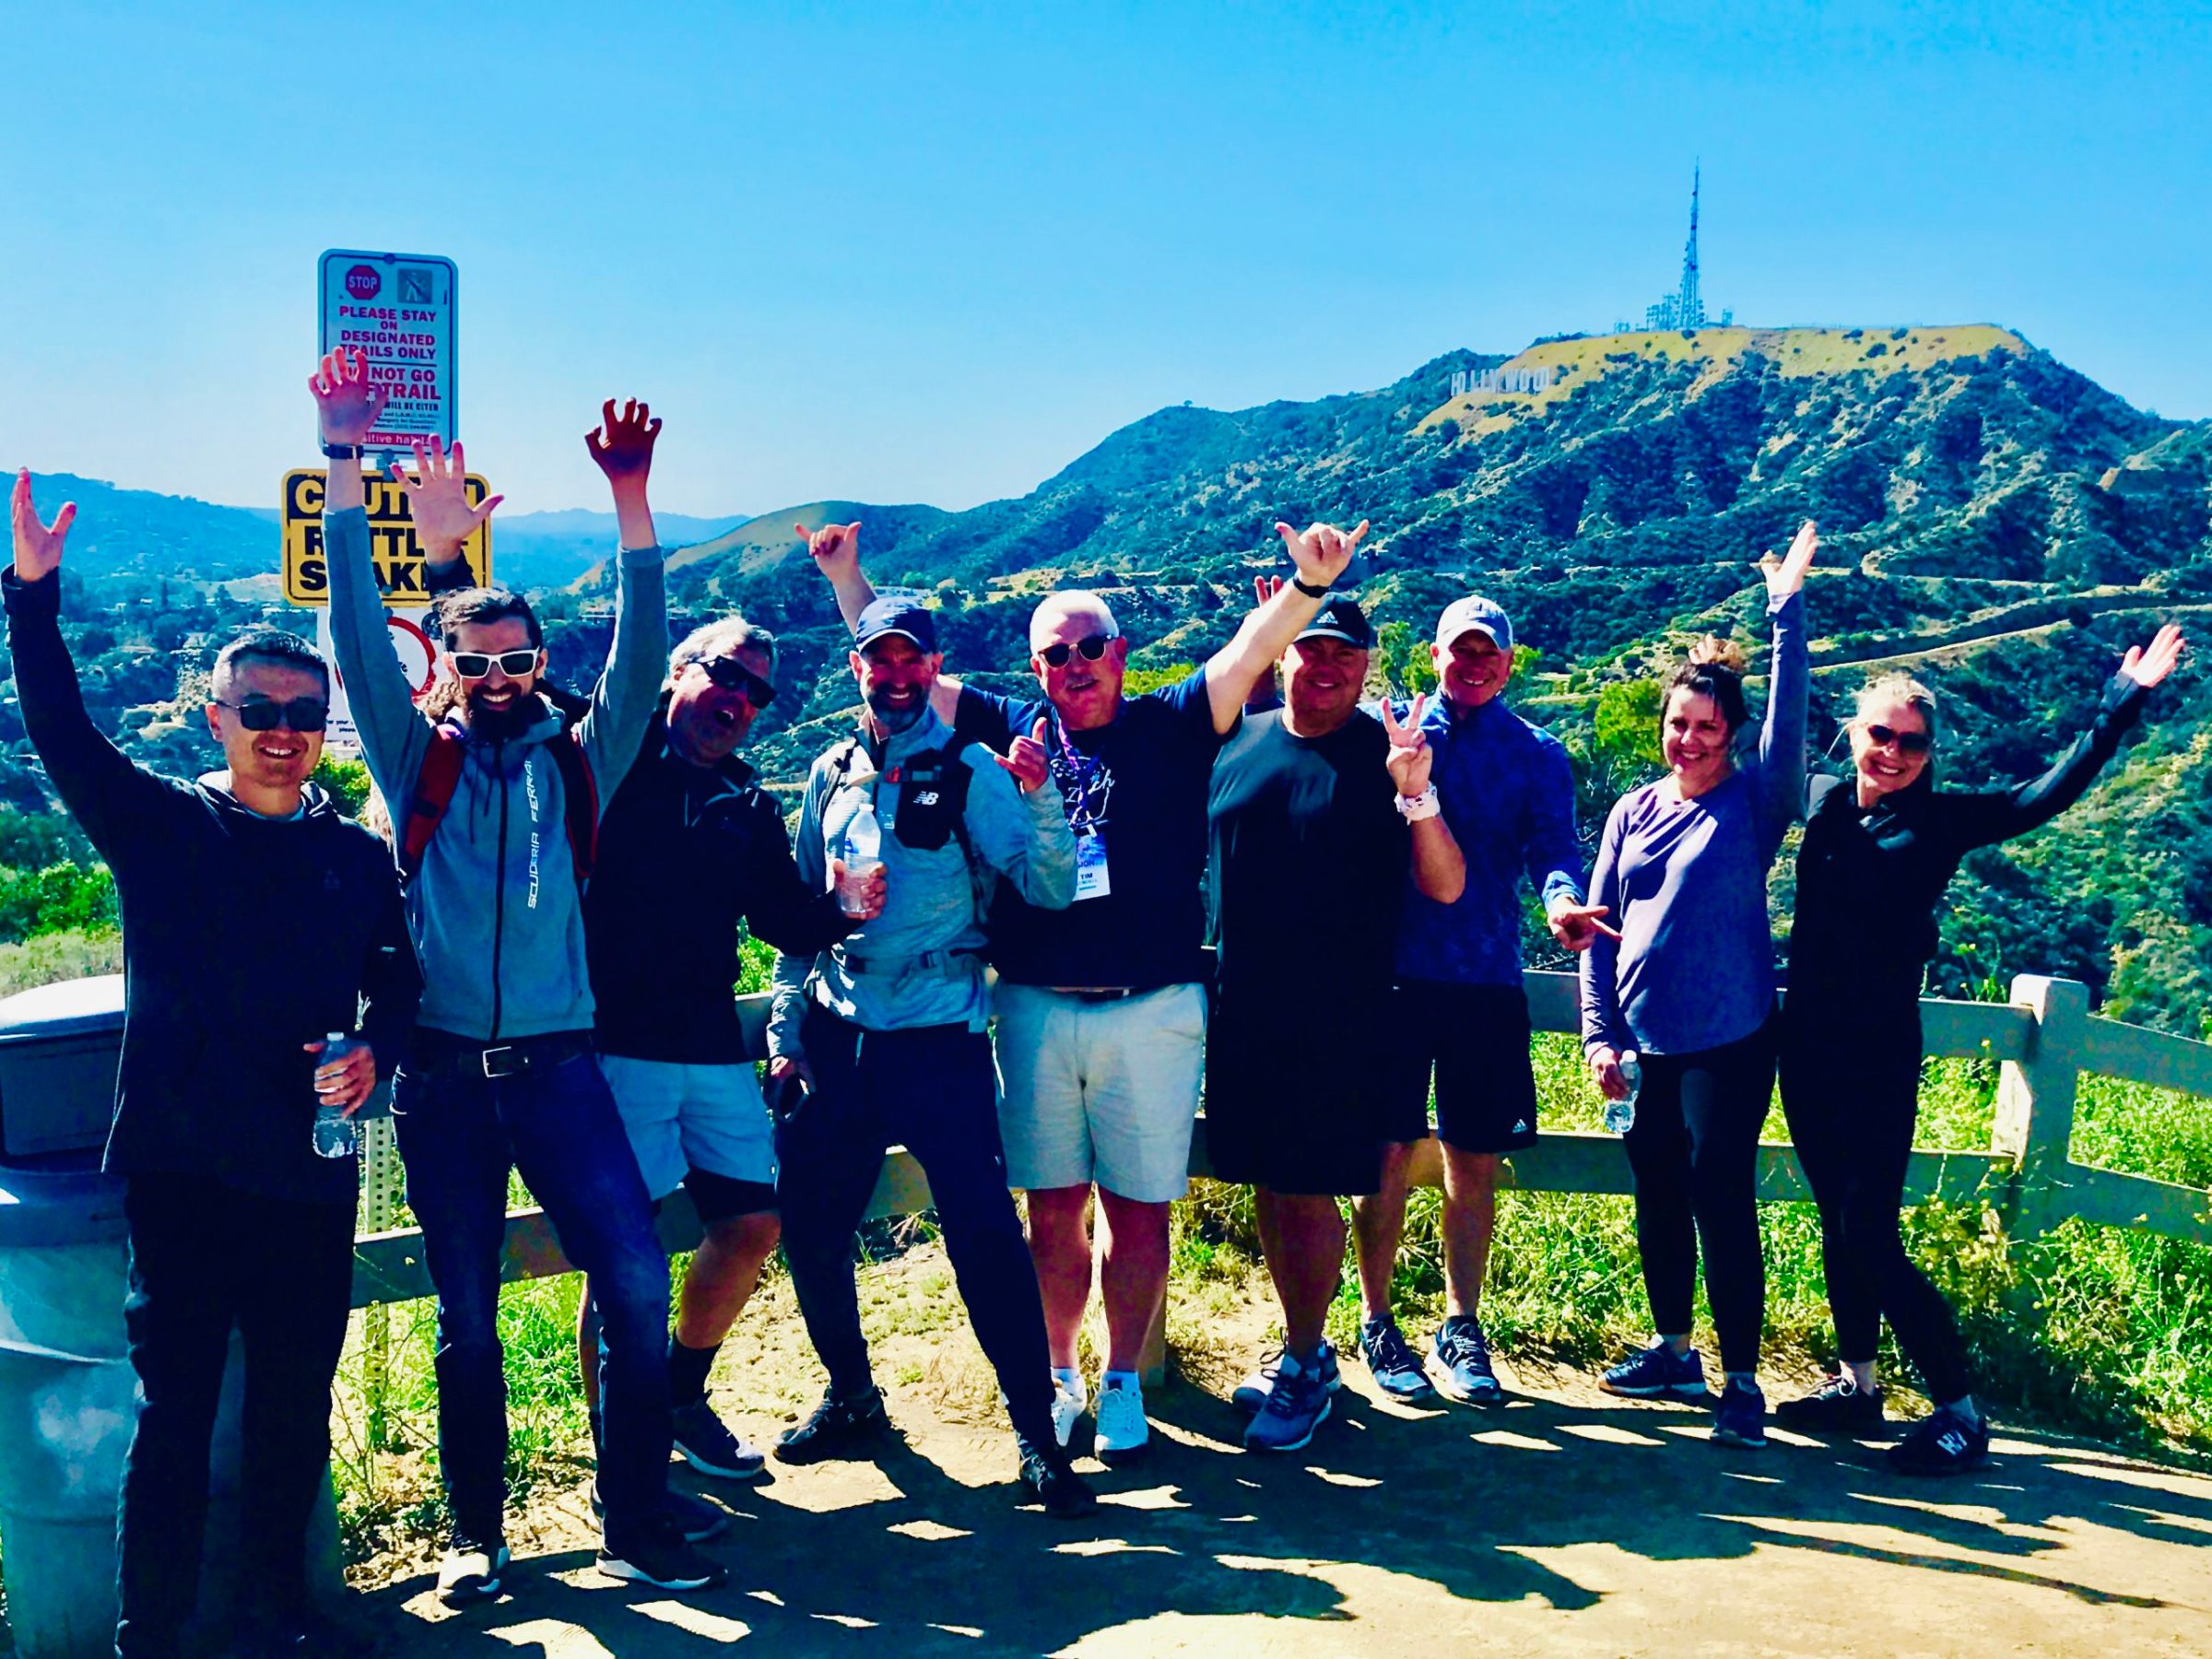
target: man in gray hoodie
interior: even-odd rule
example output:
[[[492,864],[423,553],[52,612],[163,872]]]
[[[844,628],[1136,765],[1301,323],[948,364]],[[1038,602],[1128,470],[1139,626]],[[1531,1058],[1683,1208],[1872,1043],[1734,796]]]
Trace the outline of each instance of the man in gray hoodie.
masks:
[[[333,642],[369,770],[390,811],[408,885],[406,909],[426,983],[416,1039],[394,1084],[398,1141],[439,1302],[440,1456],[454,1526],[439,1584],[449,1604],[496,1594],[508,1557],[502,1535],[505,1394],[497,1310],[509,1170],[518,1167],[572,1263],[591,1275],[605,1321],[602,1571],[674,1590],[720,1583],[724,1571],[690,1547],[668,1506],[667,1277],[642,1177],[592,1050],[593,1013],[581,902],[601,800],[610,797],[640,747],[657,699],[667,642],[663,564],[644,492],[657,422],[634,404],[586,441],[614,487],[620,534],[615,639],[604,676],[572,726],[542,688],[543,634],[526,601],[500,589],[469,588],[440,599],[443,662],[450,673],[419,711],[392,648],[371,556],[360,456],[383,400],[359,353],[328,355],[312,379],[329,468],[324,519]],[[411,481],[394,466],[429,562],[449,564],[500,499],[469,505],[461,445],[448,458],[435,439]]]

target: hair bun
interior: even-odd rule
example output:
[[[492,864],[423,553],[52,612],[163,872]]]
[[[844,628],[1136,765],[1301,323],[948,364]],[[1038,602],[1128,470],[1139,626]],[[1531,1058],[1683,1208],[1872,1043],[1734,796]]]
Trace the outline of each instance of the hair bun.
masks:
[[[1731,640],[1710,634],[1692,645],[1688,653],[1688,660],[1691,665],[1718,666],[1739,676],[1746,670],[1746,657],[1741,648]]]

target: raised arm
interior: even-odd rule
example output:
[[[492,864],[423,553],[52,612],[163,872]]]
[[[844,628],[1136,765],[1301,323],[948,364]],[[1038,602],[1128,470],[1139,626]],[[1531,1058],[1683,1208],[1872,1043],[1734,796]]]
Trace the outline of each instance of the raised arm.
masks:
[[[618,414],[611,398],[605,403],[603,427],[586,435],[587,448],[610,484],[617,510],[620,546],[618,553],[615,630],[606,666],[592,694],[592,706],[580,722],[579,734],[604,803],[608,800],[634,760],[653,715],[666,672],[668,650],[665,562],[647,504],[647,487],[653,444],[663,426],[645,404],[629,399]]]
[[[1380,706],[1381,717],[1390,739],[1385,762],[1398,792],[1401,810],[1410,822],[1412,871],[1416,887],[1425,897],[1442,904],[1455,903],[1465,888],[1465,860],[1432,794],[1430,778],[1434,756],[1419,725],[1424,699],[1416,695],[1404,724],[1398,722],[1387,699]]]
[[[1216,731],[1225,735],[1236,728],[1253,689],[1319,610],[1328,591],[1348,566],[1358,543],[1369,531],[1368,520],[1347,532],[1317,522],[1301,534],[1281,521],[1273,526],[1288,549],[1297,572],[1294,581],[1279,584],[1245,617],[1234,638],[1205,664],[1205,675]]]
[[[15,559],[5,582],[5,603],[17,689],[26,729],[64,803],[112,865],[143,821],[146,807],[168,792],[161,781],[129,761],[94,724],[84,704],[78,677],[59,629],[59,567],[76,507],[65,503],[52,525],[44,524],[35,509],[28,469],[19,472],[10,500]]]
[[[1763,852],[1771,861],[1788,823],[1799,814],[1803,800],[1810,669],[1801,589],[1819,547],[1815,524],[1808,519],[1802,524],[1786,556],[1778,558],[1770,551],[1759,563],[1766,581],[1772,633],[1772,656],[1767,704],[1759,735],[1756,786],[1766,839]]]

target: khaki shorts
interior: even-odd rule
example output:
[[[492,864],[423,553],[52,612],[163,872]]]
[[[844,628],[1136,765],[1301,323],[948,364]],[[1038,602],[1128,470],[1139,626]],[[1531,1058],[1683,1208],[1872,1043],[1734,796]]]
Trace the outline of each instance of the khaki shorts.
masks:
[[[1206,991],[1197,983],[1177,984],[1112,1001],[1088,1002],[1073,994],[1002,982],[997,986],[994,1045],[999,1082],[999,1117],[1010,1185],[1029,1191],[1093,1184],[1136,1203],[1163,1203],[1183,1196],[1187,1187],[1191,1140],[1203,1075],[1206,1013]]]

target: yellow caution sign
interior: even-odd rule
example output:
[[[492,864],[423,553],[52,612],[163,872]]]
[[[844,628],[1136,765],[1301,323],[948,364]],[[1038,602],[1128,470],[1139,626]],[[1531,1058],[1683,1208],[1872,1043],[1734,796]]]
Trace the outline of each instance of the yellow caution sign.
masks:
[[[416,535],[407,493],[388,476],[364,476],[372,564],[387,606],[425,606],[430,602],[424,573],[425,555]],[[297,606],[326,606],[329,601],[329,577],[323,536],[325,473],[320,469],[296,469],[285,475],[282,489],[282,574],[285,598]],[[488,585],[492,582],[490,527],[488,520],[463,546],[462,554],[477,583]],[[473,474],[466,477],[467,500],[478,505],[489,493],[486,478]]]

